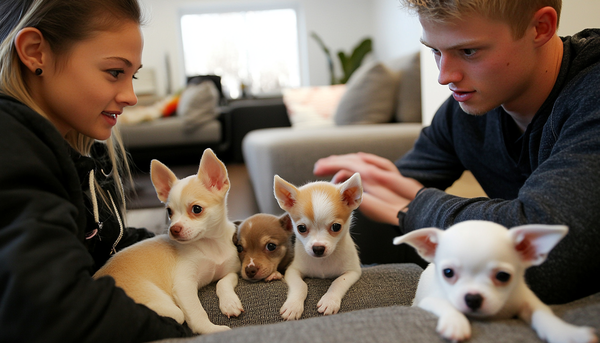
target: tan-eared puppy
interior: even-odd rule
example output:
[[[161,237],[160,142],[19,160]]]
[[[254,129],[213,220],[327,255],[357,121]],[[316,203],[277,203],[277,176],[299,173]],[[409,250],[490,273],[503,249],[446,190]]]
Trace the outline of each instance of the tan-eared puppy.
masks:
[[[237,234],[234,237],[234,244],[237,246],[241,263],[241,274],[244,279],[251,281],[256,281],[263,280],[268,281],[283,279],[283,274],[291,262],[294,254],[292,243],[293,231],[291,220],[287,213],[279,217],[273,215],[260,213],[252,216],[239,223]]]
[[[227,330],[227,326],[218,326],[211,323],[198,298],[198,289],[218,280],[216,287],[222,313],[228,316],[238,316],[243,310],[242,305],[234,290],[237,283],[240,264],[236,249],[231,241],[236,229],[234,224],[227,219],[226,200],[230,185],[226,168],[210,149],[206,149],[201,159],[198,174],[179,180],[171,170],[157,160],[151,162],[151,178],[159,199],[165,204],[170,220],[169,235],[161,235],[135,244],[115,254],[93,277],[97,278],[108,275],[114,278],[117,286],[123,288],[127,294],[137,302],[146,305],[161,315],[173,318],[180,323],[186,322],[193,331],[202,334]]]
[[[327,182],[312,182],[298,188],[277,176],[274,177],[274,192],[280,207],[291,216],[296,238],[294,260],[286,271],[284,279],[288,286],[288,297],[279,312],[285,320],[298,320],[304,311],[304,304],[307,294],[307,286],[303,279],[304,277],[319,278],[335,278],[325,295],[320,300],[317,305],[319,312],[326,315],[338,313],[342,299],[350,287],[360,278],[361,270],[357,249],[350,235],[352,213],[362,202],[362,187],[360,175],[357,173],[343,183],[337,185]]]

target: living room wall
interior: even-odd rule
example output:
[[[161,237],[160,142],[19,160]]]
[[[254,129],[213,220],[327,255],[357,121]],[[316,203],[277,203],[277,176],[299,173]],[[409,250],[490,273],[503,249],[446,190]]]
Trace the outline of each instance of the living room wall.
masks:
[[[398,7],[398,0],[172,0],[141,0],[148,20],[147,25],[143,28],[145,39],[143,62],[145,68],[154,68],[156,75],[156,88],[159,95],[165,95],[168,89],[177,90],[185,84],[179,22],[181,11],[221,9],[239,10],[249,6],[253,8],[264,8],[289,5],[297,9],[298,17],[302,85],[326,85],[329,81],[329,73],[324,53],[309,35],[313,31],[318,33],[334,53],[341,49],[348,52],[362,39],[370,35],[374,41],[374,52],[370,58],[387,60],[419,49],[420,26],[415,18],[406,14]],[[170,66],[168,75],[165,59],[168,58]]]

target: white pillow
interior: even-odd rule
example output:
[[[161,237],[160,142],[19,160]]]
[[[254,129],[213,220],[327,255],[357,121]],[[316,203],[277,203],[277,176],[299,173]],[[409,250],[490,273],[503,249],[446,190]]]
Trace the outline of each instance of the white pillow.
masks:
[[[334,85],[332,86],[318,86],[283,89],[283,100],[286,107],[291,124],[295,128],[323,126],[334,126],[333,116],[338,104],[346,89],[346,85]]]

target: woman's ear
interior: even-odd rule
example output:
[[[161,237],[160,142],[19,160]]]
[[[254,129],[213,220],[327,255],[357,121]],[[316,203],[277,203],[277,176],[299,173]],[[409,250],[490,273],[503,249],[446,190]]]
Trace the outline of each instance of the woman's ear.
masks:
[[[556,34],[558,27],[558,15],[555,9],[549,6],[546,6],[536,11],[533,17],[532,21],[532,25],[535,30],[535,35],[534,39],[537,46],[542,46],[547,42]]]
[[[46,48],[47,45],[41,32],[36,28],[30,27],[26,27],[17,34],[15,41],[15,47],[18,55],[21,61],[30,71],[35,72],[35,70],[39,68],[44,69],[44,62],[46,62],[48,52]]]

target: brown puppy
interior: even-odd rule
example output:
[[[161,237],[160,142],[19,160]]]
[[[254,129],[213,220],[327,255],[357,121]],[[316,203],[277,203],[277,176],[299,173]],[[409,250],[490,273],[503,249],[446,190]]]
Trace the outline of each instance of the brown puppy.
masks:
[[[233,239],[234,243],[238,249],[240,261],[242,262],[241,271],[242,278],[251,281],[259,281],[263,279],[269,281],[282,279],[285,270],[292,260],[294,251],[292,246],[293,232],[292,224],[289,215],[285,214],[279,217],[268,214],[256,214],[243,221],[237,221],[238,227],[237,232]]]

